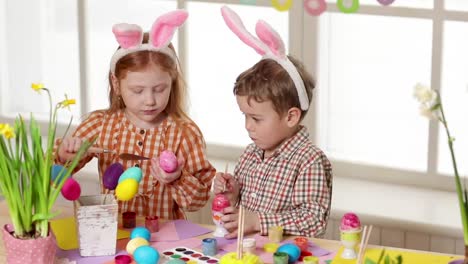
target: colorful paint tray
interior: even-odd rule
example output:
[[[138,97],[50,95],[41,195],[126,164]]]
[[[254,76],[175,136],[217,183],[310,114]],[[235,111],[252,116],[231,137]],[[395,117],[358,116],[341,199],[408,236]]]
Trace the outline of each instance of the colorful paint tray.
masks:
[[[219,259],[215,258],[216,257],[207,256],[200,252],[189,248],[183,247],[176,247],[178,248],[169,249],[162,252],[160,252],[161,256],[162,256],[168,260],[174,259],[178,259],[182,260],[186,262],[193,260],[197,262],[199,264],[215,264],[219,263]]]

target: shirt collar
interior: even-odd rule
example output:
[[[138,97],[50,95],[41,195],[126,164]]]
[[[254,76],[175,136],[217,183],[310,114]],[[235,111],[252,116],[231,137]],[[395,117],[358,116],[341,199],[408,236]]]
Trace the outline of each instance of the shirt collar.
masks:
[[[306,127],[301,126],[298,132],[293,136],[282,143],[273,153],[272,157],[278,156],[282,159],[289,160],[298,148],[309,140],[309,134]],[[263,150],[259,148],[254,144],[251,145],[253,146],[246,151],[253,152],[261,161],[263,156],[264,152]]]
[[[118,112],[119,117],[123,122],[123,123],[127,129],[136,133],[137,133],[141,130],[144,130],[150,133],[156,133],[160,130],[164,131],[165,130],[170,126],[174,124],[175,122],[175,118],[170,115],[167,116],[161,123],[158,127],[155,127],[151,129],[142,129],[136,126],[130,122],[125,114],[124,110],[122,110]]]

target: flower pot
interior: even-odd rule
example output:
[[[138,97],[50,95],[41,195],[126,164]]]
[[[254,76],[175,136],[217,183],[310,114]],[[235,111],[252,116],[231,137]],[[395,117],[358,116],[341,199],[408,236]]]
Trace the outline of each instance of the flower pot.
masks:
[[[56,250],[56,241],[54,235],[50,232],[48,237],[41,237],[34,239],[18,239],[12,235],[13,231],[13,227],[10,225],[5,225],[3,229],[3,237],[6,255],[6,259],[8,264],[21,264],[28,263],[43,264],[47,264],[54,263]]]
[[[118,204],[113,195],[109,194],[105,195],[82,196],[77,200],[74,201],[74,209],[77,225],[77,229],[79,245],[79,251],[81,256],[98,256],[115,255],[116,251],[118,222]]]

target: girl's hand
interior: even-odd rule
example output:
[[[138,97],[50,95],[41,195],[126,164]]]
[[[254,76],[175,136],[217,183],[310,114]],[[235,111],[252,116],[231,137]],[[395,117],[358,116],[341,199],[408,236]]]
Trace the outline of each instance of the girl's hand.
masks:
[[[240,186],[236,179],[230,174],[228,173],[217,172],[213,183],[214,184],[213,189],[214,193],[217,194],[221,193],[225,194],[228,198],[231,204],[232,205],[236,205],[240,190]]]
[[[168,184],[176,180],[180,177],[182,172],[183,166],[185,164],[185,160],[182,156],[177,158],[178,163],[178,167],[177,168],[174,172],[170,173],[165,172],[160,166],[159,163],[159,157],[157,157],[151,159],[151,166],[150,170],[152,175],[161,183],[164,184]]]
[[[64,163],[73,159],[83,143],[83,140],[77,137],[71,137],[63,139],[59,146],[58,152],[57,152],[59,160]]]
[[[220,218],[223,222],[223,225],[230,233],[224,236],[228,239],[237,237],[238,227],[239,227],[238,216],[239,212],[237,208],[231,206],[223,209],[224,216]],[[260,231],[260,223],[259,218],[257,213],[246,210],[244,210],[244,234],[248,234],[258,232]]]

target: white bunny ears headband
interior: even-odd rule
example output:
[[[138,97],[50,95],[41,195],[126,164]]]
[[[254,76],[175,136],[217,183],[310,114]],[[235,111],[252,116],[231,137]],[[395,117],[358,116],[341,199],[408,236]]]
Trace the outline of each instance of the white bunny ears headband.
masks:
[[[123,57],[131,53],[139,51],[154,51],[161,52],[169,56],[175,61],[177,61],[176,55],[169,45],[176,29],[184,23],[188,16],[188,12],[181,10],[174,10],[176,11],[169,12],[156,19],[149,33],[149,39],[148,43],[142,43],[143,39],[143,32],[140,26],[133,24],[120,23],[113,26],[112,30],[118,43],[119,43],[120,47],[114,54],[111,59],[110,68],[112,74],[114,74],[116,63]]]
[[[309,106],[309,101],[303,80],[293,63],[288,58],[285,52],[284,42],[276,31],[268,24],[264,20],[259,20],[256,25],[256,33],[259,38],[259,40],[249,32],[248,32],[239,16],[233,10],[226,6],[222,6],[221,12],[226,24],[231,30],[234,33],[246,44],[254,49],[258,53],[264,57],[261,59],[272,59],[282,66],[288,73],[295,85],[300,103],[301,110],[307,110]]]

